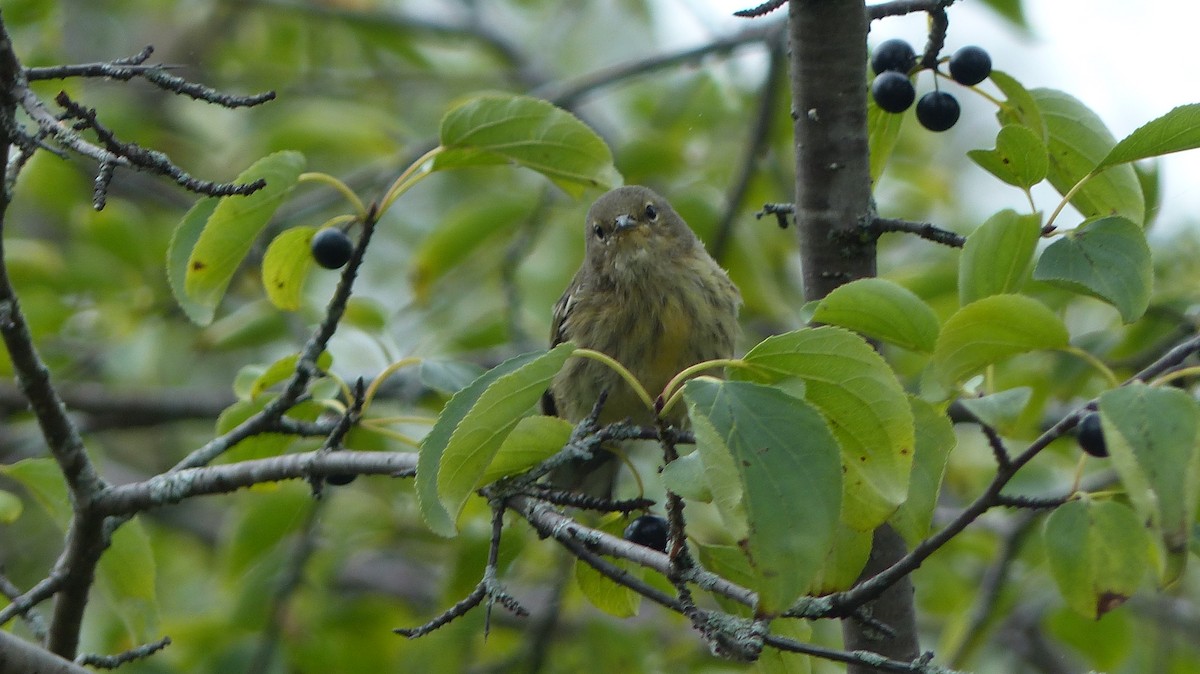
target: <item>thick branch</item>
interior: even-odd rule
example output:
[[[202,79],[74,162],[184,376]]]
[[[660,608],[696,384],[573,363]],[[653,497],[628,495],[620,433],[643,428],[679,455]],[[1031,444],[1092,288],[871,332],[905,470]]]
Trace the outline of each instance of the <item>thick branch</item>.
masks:
[[[95,507],[106,515],[130,515],[149,509],[175,503],[190,497],[231,492],[260,483],[337,474],[370,474],[408,477],[414,473],[417,459],[415,453],[399,452],[345,451],[314,452],[291,454],[216,466],[181,469],[155,476],[143,482],[113,487],[96,498]]]
[[[34,644],[25,641],[6,631],[0,630],[0,674],[95,674],[92,671],[60,657]]]

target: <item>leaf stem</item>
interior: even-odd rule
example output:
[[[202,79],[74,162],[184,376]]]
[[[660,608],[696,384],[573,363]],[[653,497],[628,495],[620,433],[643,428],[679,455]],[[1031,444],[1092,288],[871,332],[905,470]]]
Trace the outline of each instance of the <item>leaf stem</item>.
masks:
[[[383,382],[393,374],[407,366],[422,362],[421,357],[408,357],[395,362],[389,365],[377,376],[372,381],[365,393],[362,407],[364,411],[368,409],[380,386]]]
[[[1042,229],[1044,235],[1054,230],[1053,223],[1064,208],[1086,183],[1099,173],[1093,171],[1084,176],[1067,192],[1051,214]]]
[[[753,370],[753,366],[740,359],[716,359],[700,362],[686,368],[673,377],[663,389],[661,396],[666,401],[660,413],[665,415],[677,402],[682,393],[682,388],[686,380],[701,372],[719,367],[742,367]]]
[[[1113,388],[1120,386],[1120,381],[1112,370],[1093,354],[1085,350],[1075,346],[1070,346],[1062,350],[1065,352],[1079,357],[1104,376],[1109,386]]]
[[[1161,386],[1171,381],[1188,376],[1200,375],[1200,366],[1193,366],[1184,368],[1167,373],[1149,382],[1149,386]]]
[[[385,212],[394,202],[400,196],[423,178],[430,174],[433,170],[428,165],[431,160],[446,149],[440,145],[424,154],[407,167],[397,178],[388,189],[380,202],[379,213]]]
[[[310,182],[323,183],[331,187],[337,191],[350,202],[354,209],[357,217],[361,218],[365,217],[367,211],[365,206],[359,197],[355,194],[351,188],[338,178],[329,174],[321,172],[304,172],[298,178],[298,182]]]
[[[655,408],[653,400],[648,393],[645,388],[627,368],[611,357],[601,352],[584,348],[580,348],[572,351],[571,356],[579,356],[601,362],[619,374],[651,412],[654,413]]]

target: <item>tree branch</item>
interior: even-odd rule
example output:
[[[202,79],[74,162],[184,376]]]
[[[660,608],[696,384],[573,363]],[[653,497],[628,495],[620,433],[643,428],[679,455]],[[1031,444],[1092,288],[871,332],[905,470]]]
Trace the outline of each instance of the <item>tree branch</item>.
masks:
[[[107,516],[128,516],[153,508],[175,503],[190,497],[232,492],[262,483],[338,474],[386,475],[396,477],[411,477],[416,471],[417,453],[381,451],[354,451],[342,450],[322,453],[318,451],[285,455],[216,466],[176,469],[141,482],[109,488],[95,499],[95,508]]]

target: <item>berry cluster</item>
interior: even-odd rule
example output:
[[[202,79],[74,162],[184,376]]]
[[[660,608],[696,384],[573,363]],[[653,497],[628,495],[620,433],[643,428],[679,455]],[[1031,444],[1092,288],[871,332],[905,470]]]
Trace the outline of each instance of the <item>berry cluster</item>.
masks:
[[[912,105],[916,97],[915,89],[909,76],[917,61],[917,56],[911,45],[901,39],[891,39],[880,44],[872,54],[871,65],[876,75],[871,87],[872,97],[880,109],[890,113],[902,113]],[[936,90],[925,94],[916,104],[916,114],[919,122],[927,129],[940,132],[951,128],[959,118],[960,108],[956,98],[949,93]],[[972,86],[985,80],[991,73],[991,58],[984,49],[974,46],[967,46],[958,50],[949,60],[950,75],[957,82],[966,86]]]

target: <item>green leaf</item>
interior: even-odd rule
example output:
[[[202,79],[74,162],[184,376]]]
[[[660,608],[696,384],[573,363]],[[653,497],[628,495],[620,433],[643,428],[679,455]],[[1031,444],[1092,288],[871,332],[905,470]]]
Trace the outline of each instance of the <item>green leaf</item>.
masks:
[[[916,398],[909,398],[913,409],[916,432],[916,447],[909,484],[908,497],[889,521],[910,546],[914,546],[928,535],[933,515],[949,455],[957,443],[957,436],[947,415],[928,403]]]
[[[576,347],[570,343],[563,343],[548,352],[526,354],[506,361],[484,374],[451,398],[421,445],[417,474],[418,496],[424,518],[432,530],[442,536],[453,537],[457,531],[455,520],[509,433],[541,397],[553,377]]]
[[[169,284],[176,301],[190,320],[197,325],[207,325],[212,322],[216,305],[208,306],[192,298],[185,290],[185,282],[190,254],[204,229],[205,224],[213,214],[220,199],[210,197],[198,200],[184,216],[174,231],[169,244],[167,256],[167,272]]]
[[[296,183],[305,163],[304,156],[297,152],[283,151],[261,158],[234,180],[239,183],[252,182],[261,178],[267,181],[265,188],[247,196],[230,196],[220,198],[191,249],[186,264],[183,287],[186,296],[202,310],[201,318],[208,317],[201,324],[209,322],[236,270],[250,249],[255,239]],[[191,224],[186,217],[180,227]]]
[[[500,94],[489,94],[470,98],[452,107],[442,119],[439,136],[444,151],[435,158],[434,169],[509,162],[540,172],[572,196],[580,196],[586,188],[608,189],[619,184],[621,179],[614,166],[610,149],[597,134],[572,114],[544,100],[523,96]]]
[[[1020,289],[1029,276],[1029,269],[1041,231],[1041,219],[1039,214],[1022,215],[1007,209],[995,214],[968,236],[959,260],[959,297],[961,306],[989,296],[1014,292]]]
[[[1115,146],[1115,139],[1097,115],[1078,100],[1063,92],[1047,89],[1035,89],[1031,93],[1043,115],[1048,134],[1047,146],[1050,158],[1050,169],[1046,178],[1064,196],[1081,180],[1093,171]],[[1131,165],[1113,167],[1091,178],[1075,193],[1069,202],[1086,218],[1121,215],[1140,225],[1144,222],[1144,199],[1138,179]]]
[[[696,453],[702,465],[701,472],[711,496],[711,500],[721,517],[726,533],[731,538],[739,541],[747,538],[749,525],[743,498],[743,481],[735,463],[735,458],[727,445],[727,439],[708,416],[698,413],[689,415],[696,441]]]
[[[101,557],[97,567],[97,576],[116,613],[125,624],[133,641],[143,643],[152,640],[157,634],[156,564],[150,539],[138,519],[123,524],[113,535],[110,546]]]
[[[250,385],[248,391],[248,398],[252,400],[271,387],[287,380],[294,374],[300,354],[294,353],[283,357],[277,360],[260,373]],[[316,367],[322,371],[328,371],[332,364],[333,358],[329,352],[323,352],[316,358]]]
[[[889,113],[879,108],[871,97],[868,97],[868,118],[869,168],[872,185],[878,185],[879,180],[896,146],[905,115]]]
[[[732,458],[742,490],[748,528],[744,548],[756,578],[752,588],[759,592],[758,616],[772,616],[784,611],[806,589],[819,571],[830,547],[839,516],[841,493],[841,473],[838,444],[821,414],[804,401],[773,388],[748,382],[732,382],[703,377],[688,381],[683,392],[692,419],[703,419],[714,431],[720,447],[709,447],[707,451],[726,451]],[[711,437],[697,437],[697,443],[713,441]]]
[[[56,462],[49,458],[28,458],[9,465],[0,465],[0,473],[20,483],[29,493],[33,499],[61,529],[65,531],[72,515],[72,510],[68,495],[66,483]]]
[[[1145,234],[1139,226],[1123,217],[1113,216],[1091,221],[1057,240],[1044,251],[1034,271],[1034,278],[1073,291],[1093,296],[1115,306],[1125,323],[1132,323],[1141,317],[1149,306],[1153,281],[1153,265]]]
[[[893,282],[878,278],[864,278],[839,286],[820,301],[811,320],[820,323],[841,326],[869,337],[917,351],[930,352],[934,347],[940,326],[936,315],[930,307],[914,293]]]
[[[269,245],[264,255],[262,266],[262,281],[268,298],[274,306],[285,311],[297,311],[301,306],[301,293],[303,285],[313,261],[311,249],[311,241],[317,230],[314,226],[302,226],[288,229],[276,236]]]
[[[959,399],[959,403],[979,420],[1003,433],[1011,429],[1017,422],[1021,414],[1030,401],[1033,391],[1032,387],[1019,387],[976,398],[966,397]]]
[[[675,493],[688,500],[709,503],[713,501],[713,496],[705,470],[705,465],[699,451],[695,451],[680,457],[663,467],[661,473],[663,484],[668,490]]]
[[[1047,140],[1046,124],[1036,101],[1030,92],[1016,79],[1004,72],[994,69],[989,78],[1006,97],[996,116],[1002,126],[1019,124],[1031,130],[1044,145]]]
[[[10,524],[14,522],[19,518],[23,511],[23,502],[20,497],[7,490],[0,489],[0,524]]]
[[[433,283],[464,262],[473,251],[477,250],[493,236],[514,228],[530,215],[536,204],[528,195],[519,193],[506,198],[491,198],[480,201],[473,201],[462,207],[452,210],[430,233],[414,252],[409,276],[418,302],[427,303]]]
[[[977,164],[1004,182],[1027,190],[1045,179],[1049,168],[1049,160],[1046,148],[1038,134],[1022,124],[1010,124],[1001,128],[996,139],[996,148],[989,150],[970,150],[967,154]]]
[[[570,438],[574,426],[565,420],[557,417],[541,416],[529,416],[521,419],[504,440],[492,461],[479,479],[479,484],[488,484],[500,478],[518,474],[529,469],[560,451]]]
[[[1046,306],[1026,296],[1006,294],[983,298],[961,308],[945,322],[933,355],[932,363],[941,381],[947,385],[954,385],[977,373],[985,367],[1018,354],[1038,350],[1065,348],[1068,344],[1069,334],[1063,322]]]
[[[1191,529],[1200,497],[1200,454],[1197,443],[1200,432],[1200,406],[1188,393],[1176,388],[1154,388],[1136,382],[1106,392],[1098,399],[1104,436],[1113,464],[1141,520],[1149,522],[1160,535],[1167,554],[1167,566],[1160,570],[1160,583],[1169,584],[1178,578],[1186,561]]]
[[[423,518],[432,531],[446,537],[453,537],[457,532],[455,524],[439,498],[438,483],[439,466],[446,447],[455,429],[491,384],[502,377],[519,369],[545,353],[534,352],[514,357],[481,374],[471,383],[454,394],[443,409],[430,432],[423,440],[419,451],[417,471],[415,479],[419,504]]]
[[[1148,541],[1144,527],[1132,509],[1113,501],[1078,500],[1059,506],[1047,519],[1043,534],[1043,540],[1051,572],[1068,606],[1087,617],[1097,619],[1126,601],[1138,587],[1148,564]]]
[[[827,326],[800,330],[771,337],[752,348],[743,359],[751,368],[730,368],[730,377],[775,384],[800,378],[806,386],[805,399],[823,413],[842,449],[842,462],[845,470],[842,520],[849,526],[864,531],[871,530],[884,522],[906,498],[914,444],[913,416],[906,395],[895,374],[878,353],[863,338],[840,328]]]
[[[1096,171],[1115,165],[1192,149],[1200,148],[1200,102],[1180,106],[1138,128],[1119,142],[1097,166]]]

